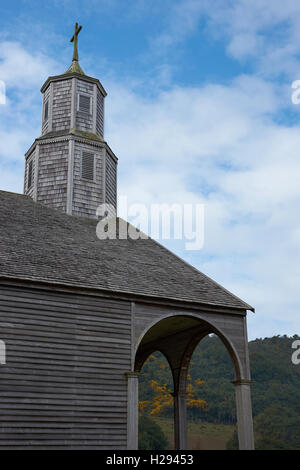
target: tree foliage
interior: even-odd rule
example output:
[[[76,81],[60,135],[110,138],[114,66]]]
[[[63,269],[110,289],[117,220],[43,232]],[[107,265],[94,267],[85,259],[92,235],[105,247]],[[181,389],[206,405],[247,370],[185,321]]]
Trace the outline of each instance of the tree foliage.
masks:
[[[139,450],[165,450],[168,446],[168,441],[165,435],[159,425],[153,421],[150,417],[145,415],[141,415],[139,419]]]
[[[284,336],[275,336],[270,338],[258,339],[249,343],[249,348],[252,384],[252,401],[257,448],[298,448],[300,440],[299,432],[300,428],[300,365],[294,365],[290,359],[293,352],[291,345],[299,336],[290,337]],[[235,379],[234,369],[230,356],[220,339],[215,336],[208,336],[200,342],[193,355],[189,371],[194,392],[193,400],[201,399],[207,403],[207,407],[189,407],[189,418],[196,421],[200,419],[216,423],[231,424],[236,424],[236,410],[234,388],[231,382]],[[155,388],[149,386],[152,379],[169,391],[173,390],[172,376],[167,362],[163,356],[155,353],[145,365],[142,371],[140,385],[140,400],[152,402],[155,394]],[[161,406],[159,413],[165,416],[172,416],[172,406]],[[201,386],[196,388],[196,380],[201,380]]]
[[[261,450],[278,450],[282,449],[291,450],[300,449],[300,414],[284,405],[274,404],[266,409],[256,417],[254,421],[257,438],[256,439],[256,449]]]
[[[139,401],[139,411],[143,413],[148,413],[153,416],[156,415],[161,415],[166,409],[168,412],[172,411],[173,405],[173,399],[172,390],[168,387],[167,383],[160,385],[157,380],[150,380],[150,386],[153,392],[150,399],[142,400]],[[198,378],[194,380],[194,384],[190,374],[188,374],[188,381],[186,391],[186,402],[188,410],[207,409],[207,402],[199,397],[199,388],[205,383]],[[158,368],[162,369],[161,365],[158,365]]]

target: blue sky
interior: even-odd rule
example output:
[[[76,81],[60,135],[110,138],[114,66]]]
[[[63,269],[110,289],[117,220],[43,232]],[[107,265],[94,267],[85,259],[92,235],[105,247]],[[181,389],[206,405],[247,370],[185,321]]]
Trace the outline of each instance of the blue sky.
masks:
[[[299,334],[300,236],[299,206],[300,198],[300,106],[291,103],[292,81],[300,79],[300,4],[296,1],[234,0],[148,0],[32,1],[7,1],[1,8],[0,50],[0,80],[6,81],[7,105],[0,105],[0,188],[8,191],[23,192],[24,153],[40,133],[41,100],[40,87],[48,76],[63,73],[71,63],[72,47],[69,41],[76,20],[83,26],[79,41],[80,64],[87,74],[99,78],[107,91],[105,137],[119,158],[119,194],[127,195],[130,202],[155,203],[201,203],[205,205],[205,241],[203,249],[197,252],[185,251],[183,242],[163,242],[179,255],[255,307],[257,313],[247,316],[250,339],[278,334]]]

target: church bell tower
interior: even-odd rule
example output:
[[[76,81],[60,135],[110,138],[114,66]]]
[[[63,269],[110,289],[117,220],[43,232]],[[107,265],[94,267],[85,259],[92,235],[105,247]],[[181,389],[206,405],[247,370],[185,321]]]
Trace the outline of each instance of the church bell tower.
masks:
[[[102,203],[112,204],[116,209],[117,178],[117,159],[104,139],[104,101],[107,93],[98,79],[85,75],[79,64],[77,42],[81,27],[76,22],[74,34],[71,39],[74,44],[72,64],[66,72],[60,75],[49,77],[41,88],[42,96],[42,117],[41,136],[37,138],[25,155],[25,166],[24,193],[38,202],[71,215],[82,216],[96,218],[96,209]]]

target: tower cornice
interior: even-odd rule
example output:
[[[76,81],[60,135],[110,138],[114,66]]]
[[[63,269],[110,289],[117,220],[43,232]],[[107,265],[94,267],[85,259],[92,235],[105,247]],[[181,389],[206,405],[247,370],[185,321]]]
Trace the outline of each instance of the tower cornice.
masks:
[[[76,130],[72,131],[61,133],[63,132],[50,133],[40,137],[36,139],[28,150],[25,154],[26,159],[33,151],[37,145],[42,145],[72,140],[82,143],[86,143],[93,146],[100,147],[104,147],[116,163],[118,162],[118,159],[106,141],[100,138],[95,134],[84,133]]]
[[[72,78],[76,78],[93,84],[96,84],[99,90],[103,97],[107,97],[107,93],[106,91],[99,80],[95,78],[75,72],[68,72],[56,76],[52,76],[48,77],[41,88],[41,91],[43,94],[51,82],[55,82],[64,80],[68,80]]]

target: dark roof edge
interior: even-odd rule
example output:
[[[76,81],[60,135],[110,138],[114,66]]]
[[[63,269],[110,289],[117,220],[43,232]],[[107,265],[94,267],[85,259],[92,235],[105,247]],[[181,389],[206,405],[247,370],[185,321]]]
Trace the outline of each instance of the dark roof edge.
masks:
[[[51,82],[54,81],[59,81],[68,79],[73,78],[77,78],[92,83],[96,83],[102,95],[105,97],[107,96],[107,93],[100,81],[97,79],[89,76],[74,72],[70,72],[72,73],[65,73],[60,75],[47,77],[47,79],[42,86],[40,90],[43,93]]]
[[[83,293],[91,295],[99,294],[108,296],[112,295],[116,297],[125,299],[129,301],[137,301],[149,303],[155,303],[175,306],[179,307],[197,309],[216,311],[219,310],[223,313],[234,314],[239,314],[245,316],[247,308],[237,307],[206,302],[198,302],[186,299],[181,299],[169,297],[162,297],[150,295],[142,293],[137,293],[125,291],[93,287],[81,284],[68,283],[45,280],[37,280],[33,278],[18,276],[20,277],[0,274],[0,281],[4,280],[14,284],[20,282],[34,286],[48,288],[53,291],[56,288],[64,290],[75,290],[79,293]]]
[[[115,161],[117,164],[118,162],[118,158],[107,143],[105,140],[105,142],[106,146],[105,144],[106,149],[110,155]]]

